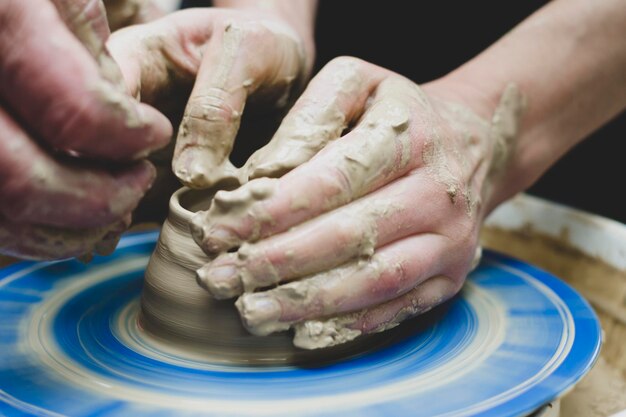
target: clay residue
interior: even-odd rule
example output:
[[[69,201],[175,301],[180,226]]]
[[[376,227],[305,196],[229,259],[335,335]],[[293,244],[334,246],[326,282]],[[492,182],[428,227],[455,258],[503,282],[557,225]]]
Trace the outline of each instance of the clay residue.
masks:
[[[239,315],[232,302],[221,302],[214,299],[207,293],[198,289],[195,278],[195,270],[210,260],[194,242],[188,232],[191,211],[205,208],[211,200],[211,193],[183,189],[174,194],[170,203],[170,214],[161,231],[159,241],[147,267],[142,293],[141,307],[136,334],[132,339],[149,349],[151,355],[156,354],[168,361],[184,358],[184,363],[190,360],[213,369],[216,363],[241,364],[248,366],[266,366],[275,364],[290,365],[318,365],[354,355],[375,348],[385,341],[381,339],[368,339],[357,344],[348,345],[313,353],[294,348],[290,335],[283,333],[262,337],[253,336],[243,328]]]
[[[273,241],[282,237],[269,238],[258,244],[243,243],[236,254],[228,253],[220,255],[210,264],[198,272],[205,286],[213,296],[219,299],[229,298],[240,295],[243,291],[250,292],[277,284],[282,281],[289,281],[330,269],[356,258],[367,259],[372,256],[377,245],[376,214],[384,215],[390,211],[365,208],[349,218],[342,218],[338,225],[336,220],[328,219],[331,224],[337,224],[336,231],[340,231],[342,238],[340,247],[330,246],[323,247],[314,255],[304,251],[288,249],[284,256],[287,260],[297,258],[301,261],[286,268],[281,265],[274,265],[267,255],[267,251],[274,251]],[[305,223],[290,229],[293,241],[316,240],[319,236],[312,224]],[[228,266],[230,275],[227,279],[223,273]]]
[[[548,271],[565,280],[582,293],[595,307],[606,335],[602,351],[602,355],[612,367],[621,371],[622,378],[626,379],[626,347],[623,342],[626,338],[626,271],[619,270],[577,249],[570,244],[565,233],[559,239],[536,231],[530,226],[516,230],[505,230],[494,227],[484,227],[480,238],[485,246],[524,260]]]
[[[349,325],[355,322],[354,317],[346,317],[334,318],[327,321],[322,321],[312,320],[301,323],[295,326],[295,334],[293,342],[296,347],[309,350],[329,347],[342,344],[355,339],[361,335],[361,331],[357,329],[350,329]]]
[[[574,390],[563,398],[561,402],[561,415],[565,417],[604,417],[611,416],[615,413],[626,410],[626,380],[621,377],[619,371],[611,366],[601,357],[598,362],[585,378],[575,386]]]
[[[249,95],[254,94],[255,101],[268,102],[278,108],[284,108],[289,102],[295,85],[302,84],[304,76],[305,60],[304,47],[293,32],[282,25],[268,21],[260,21],[249,27],[234,22],[226,25],[222,37],[219,57],[211,74],[211,80],[203,80],[208,86],[196,86],[188,103],[178,133],[173,163],[173,169],[177,177],[186,185],[192,188],[204,189],[226,181],[230,183],[245,183],[249,177],[233,165],[228,158],[232,150],[246,101]],[[277,37],[276,44],[285,49],[278,56],[284,60],[276,74],[252,74],[238,85],[233,85],[233,73],[254,71],[244,68],[249,46],[246,40],[253,30],[268,30]],[[204,56],[215,52],[214,45],[210,42]]]
[[[411,150],[411,144],[408,126],[410,117],[410,110],[402,96],[420,94],[420,90],[414,84],[402,79],[389,79],[382,82],[377,91],[378,99],[374,99],[364,115],[360,125],[351,133],[354,137],[337,142],[333,150],[324,156],[326,163],[339,173],[336,194],[326,200],[327,209],[338,207],[366,194],[398,176],[409,166]]]
[[[335,104],[321,109],[313,104],[310,109],[303,109],[284,119],[271,142],[256,153],[249,159],[244,168],[245,176],[250,179],[261,177],[279,177],[312,157],[329,142],[339,137],[346,127],[344,115]],[[271,161],[267,160],[266,155],[270,155]]]
[[[50,226],[18,223],[6,220],[0,216],[0,250],[3,254],[18,257],[22,259],[45,260],[50,260],[74,257],[81,257],[85,260],[89,260],[94,252],[103,255],[108,255],[114,250],[121,235],[128,225],[125,221],[103,227],[88,229],[69,229]]]
[[[256,203],[271,196],[276,185],[276,179],[262,178],[250,182],[233,191],[220,191],[216,193],[209,210],[196,213],[191,220],[191,230],[194,240],[208,253],[217,255],[225,249],[241,245],[242,239],[232,231],[242,220],[243,216],[251,229],[248,241],[255,241],[260,237],[261,229],[264,224],[272,223],[273,219],[261,205]]]
[[[332,313],[355,309],[352,305],[360,303],[360,295],[368,293],[388,265],[383,260],[378,259],[367,262],[354,261],[340,267],[300,280],[288,283],[260,293],[244,293],[236,303],[245,326],[255,335],[266,335],[275,331],[286,330],[296,323],[308,318],[328,316]]]
[[[512,83],[507,85],[490,123],[482,119],[464,106],[439,100],[433,100],[434,109],[429,106],[425,107],[425,113],[430,127],[429,138],[423,148],[423,163],[429,169],[435,179],[444,185],[452,204],[456,203],[458,197],[462,195],[468,215],[475,214],[481,203],[485,189],[484,184],[488,176],[501,171],[506,164],[515,146],[519,130],[519,125],[525,105],[525,100],[516,85]],[[442,128],[446,123],[453,131],[447,131]],[[440,116],[445,120],[444,124],[438,119]]]
[[[526,97],[521,94],[516,84],[511,83],[507,85],[492,118],[489,135],[494,147],[490,171],[493,173],[500,171],[506,164],[515,147],[516,139],[519,133],[521,120],[527,105]]]
[[[323,155],[326,164],[334,169],[333,175],[325,179],[324,189],[328,191],[321,202],[293,201],[291,206],[304,207],[317,214],[342,206],[374,190],[407,171],[411,167],[412,145],[409,129],[411,113],[406,97],[423,104],[426,124],[433,130],[424,151],[424,161],[437,180],[444,183],[453,204],[457,196],[463,196],[469,214],[474,213],[482,198],[483,185],[494,162],[493,153],[503,151],[499,147],[514,140],[521,99],[516,87],[508,86],[496,111],[491,125],[464,108],[454,104],[435,102],[434,107],[418,86],[403,78],[388,78],[379,85],[357,127],[344,140],[331,144],[332,150]],[[215,265],[221,268],[224,261],[231,266],[229,278],[215,279],[210,265],[201,269],[198,274],[203,286],[218,298],[232,297],[239,291],[245,292],[236,303],[245,325],[253,334],[262,335],[286,329],[303,320],[358,310],[363,306],[337,308],[337,304],[349,299],[351,294],[364,293],[365,280],[355,279],[355,265],[360,265],[358,258],[363,257],[368,265],[377,266],[371,258],[378,243],[375,228],[365,230],[358,224],[373,225],[381,214],[365,208],[354,213],[356,231],[363,229],[363,234],[336,254],[316,258],[315,262],[303,266],[288,279],[301,279],[261,293],[251,292],[281,283],[281,274],[260,249],[261,245],[244,244],[236,257],[231,254],[222,254]],[[256,179],[236,190],[217,198],[209,212],[194,217],[194,237],[208,253],[216,254],[242,244],[242,238],[233,230],[242,230],[241,224],[252,229],[247,241],[254,242],[261,238],[263,225],[274,221],[263,208],[263,204],[252,198],[251,188]],[[430,292],[428,304],[408,287],[399,291],[394,297],[409,292],[393,302],[391,308],[363,310],[377,325],[367,329],[367,333],[385,330],[439,302],[430,298],[451,292]],[[355,334],[364,330],[356,326],[343,333],[338,325],[347,321],[329,319],[309,325],[308,334],[320,337],[310,345],[319,345],[331,335]],[[301,150],[308,157],[345,127],[345,119],[338,117],[332,123],[338,130],[318,132],[312,148]],[[424,288],[435,288],[439,283],[433,278]],[[293,119],[296,124],[311,123],[309,119]],[[480,258],[480,250],[476,251],[473,267]],[[290,233],[295,233],[306,224],[293,228]],[[227,198],[232,198],[235,204],[224,204]],[[329,329],[319,328],[323,323],[328,323]],[[297,129],[287,123],[286,128]]]
[[[330,142],[340,137],[343,131],[347,128],[348,122],[346,114],[342,111],[339,103],[350,99],[350,95],[355,94],[363,80],[357,68],[356,62],[351,61],[336,69],[330,85],[324,87],[336,91],[327,102],[321,103],[317,100],[300,100],[285,118],[270,143],[253,154],[246,164],[243,169],[245,177],[251,179],[265,176],[270,177],[278,177],[309,160]]]
[[[241,44],[244,40],[245,30],[236,25],[230,24],[225,27],[222,37],[222,52],[210,82],[211,90],[201,97],[202,102],[193,102],[193,97],[188,104],[178,132],[173,163],[173,169],[177,177],[186,185],[192,188],[208,188],[221,181],[237,179],[236,169],[228,159],[233,146],[233,141],[240,125],[240,120],[244,102],[240,108],[228,108],[233,92],[228,85],[233,68],[240,53]],[[249,88],[242,84],[243,89]]]
[[[441,284],[449,281],[435,277],[389,301],[384,302],[372,307],[328,318],[303,321],[295,325],[295,333],[294,344],[299,347],[307,349],[316,349],[329,347],[363,335],[367,335],[379,333],[395,328],[408,319],[427,312],[446,300],[441,294],[454,294],[449,290],[442,290]]]
[[[139,108],[131,98],[127,94],[125,90],[112,88],[110,84],[106,82],[100,82],[90,86],[90,90],[99,98],[103,106],[113,113],[117,113],[121,115],[126,127],[133,129],[138,129],[146,126],[146,118],[140,113]],[[139,152],[134,158],[144,158],[153,150],[147,149]]]

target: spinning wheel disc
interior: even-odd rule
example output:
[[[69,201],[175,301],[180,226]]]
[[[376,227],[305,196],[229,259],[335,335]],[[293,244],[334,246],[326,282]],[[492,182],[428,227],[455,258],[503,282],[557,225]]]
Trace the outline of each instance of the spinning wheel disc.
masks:
[[[462,294],[431,313],[384,334],[388,343],[356,356],[314,367],[261,367],[214,364],[166,350],[146,339],[137,324],[138,302],[144,270],[158,234],[142,233],[125,236],[113,256],[99,257],[87,266],[77,261],[22,263],[0,271],[0,415],[81,416],[174,416],[197,415],[236,416],[242,415],[371,416],[409,415],[414,416],[523,416],[566,391],[587,372],[598,355],[601,337],[598,320],[588,303],[567,285],[547,273],[516,260],[488,252],[477,270],[471,274]]]

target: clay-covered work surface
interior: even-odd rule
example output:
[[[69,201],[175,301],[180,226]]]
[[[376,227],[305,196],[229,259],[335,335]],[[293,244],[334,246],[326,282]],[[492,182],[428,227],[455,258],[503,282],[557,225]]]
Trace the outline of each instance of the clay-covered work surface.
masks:
[[[48,415],[52,412],[71,416],[184,415],[325,415],[349,414],[370,416],[410,414],[414,416],[452,415],[519,416],[528,414],[575,383],[591,367],[599,348],[600,328],[588,303],[561,281],[526,264],[488,253],[479,267],[472,273],[461,296],[415,320],[390,330],[363,351],[331,362],[268,366],[232,365],[207,361],[179,350],[165,350],[136,325],[144,270],[158,235],[152,232],[125,237],[113,257],[96,257],[89,266],[76,261],[13,265],[0,272],[0,341],[3,353],[0,359],[0,415],[12,416],[24,413]]]
[[[587,377],[568,395],[561,402],[561,415],[569,417],[606,417],[626,409],[626,272],[613,267],[602,261],[572,247],[566,228],[559,238],[539,233],[529,226],[518,230],[504,230],[492,227],[483,229],[482,239],[485,246],[517,257],[555,274],[570,283],[591,301],[601,321],[605,336],[601,359]]]

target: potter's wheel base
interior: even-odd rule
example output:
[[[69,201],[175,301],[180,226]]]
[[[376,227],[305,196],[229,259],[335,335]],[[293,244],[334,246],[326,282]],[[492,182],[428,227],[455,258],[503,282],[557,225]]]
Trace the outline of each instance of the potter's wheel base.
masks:
[[[0,271],[0,349],[0,414],[9,417],[27,414],[87,416],[213,415],[324,416],[347,414],[370,416],[410,414],[419,417],[440,415],[521,416],[530,414],[572,386],[592,366],[600,347],[600,330],[595,314],[579,295],[556,278],[523,263],[488,252],[481,266],[473,273],[461,295],[430,316],[376,337],[382,344],[350,356],[312,366],[227,364],[164,350],[146,339],[144,330],[136,326],[143,273],[157,236],[152,232],[124,237],[116,254],[85,265],[75,261],[18,264]]]

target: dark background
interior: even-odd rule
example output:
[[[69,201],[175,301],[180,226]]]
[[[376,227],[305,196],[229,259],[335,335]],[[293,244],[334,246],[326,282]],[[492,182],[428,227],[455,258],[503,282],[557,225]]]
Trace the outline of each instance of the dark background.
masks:
[[[479,53],[548,1],[533,0],[516,1],[478,0],[471,1],[453,0],[438,0],[418,1],[396,0],[377,1],[367,0],[321,0],[317,18],[316,37],[317,54],[316,71],[335,56],[348,55],[355,56],[395,71],[419,83],[423,83],[446,74]],[[626,139],[626,112],[621,115],[588,138],[570,152],[549,170],[528,192],[532,194],[598,214],[626,223],[626,200],[623,189],[625,159],[618,142]],[[234,155],[235,159],[244,161],[243,156]],[[207,0],[198,0],[205,5]],[[187,1],[188,6],[194,1]]]

